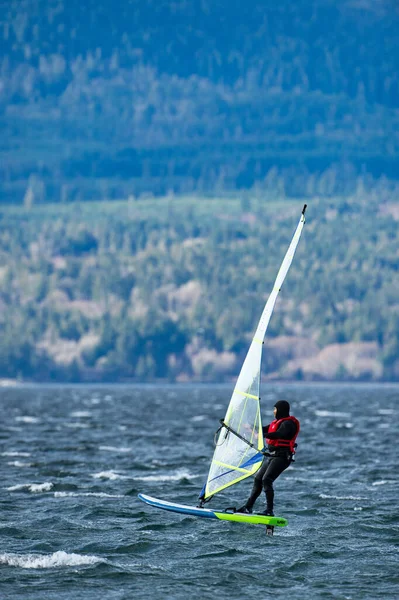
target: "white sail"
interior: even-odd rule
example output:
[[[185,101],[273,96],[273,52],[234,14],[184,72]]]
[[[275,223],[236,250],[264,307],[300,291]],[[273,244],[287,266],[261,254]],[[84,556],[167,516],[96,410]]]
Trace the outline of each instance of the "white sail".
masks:
[[[260,466],[263,458],[261,451],[264,445],[263,441],[259,391],[260,391],[260,376],[263,341],[274,307],[279,292],[289,269],[302,232],[305,221],[305,205],[299,222],[290,245],[287,251],[279,271],[272,291],[265,306],[240,373],[223,422],[228,427],[222,426],[220,431],[208,476],[201,498],[206,499],[245,478],[256,473]]]

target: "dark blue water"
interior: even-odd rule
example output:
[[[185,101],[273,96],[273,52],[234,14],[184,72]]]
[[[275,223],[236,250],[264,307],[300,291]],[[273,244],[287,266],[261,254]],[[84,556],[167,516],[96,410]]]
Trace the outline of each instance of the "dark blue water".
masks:
[[[75,599],[220,598],[286,598],[288,593],[294,600],[323,598],[346,599],[391,599],[399,597],[398,541],[399,537],[397,460],[399,386],[378,386],[264,385],[262,400],[265,423],[272,419],[272,406],[277,398],[288,399],[302,426],[296,463],[276,481],[276,513],[289,519],[289,527],[277,529],[273,538],[265,536],[265,527],[183,517],[146,506],[136,498],[139,492],[194,505],[206,476],[213,449],[214,431],[227,406],[232,387],[41,387],[0,389],[1,417],[0,427],[1,488],[0,509],[0,598]],[[248,479],[211,501],[213,507],[221,508],[244,501],[252,485]]]

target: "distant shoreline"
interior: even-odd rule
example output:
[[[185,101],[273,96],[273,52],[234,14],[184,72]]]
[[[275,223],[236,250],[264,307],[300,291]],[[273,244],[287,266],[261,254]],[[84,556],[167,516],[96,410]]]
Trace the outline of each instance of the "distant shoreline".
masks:
[[[145,382],[72,382],[41,382],[0,379],[0,388],[35,388],[39,387],[48,388],[57,388],[61,387],[74,388],[109,388],[113,387],[122,388],[161,388],[165,389],[178,387],[184,389],[196,388],[200,387],[207,388],[222,388],[231,389],[235,382],[194,382],[165,382],[161,381]],[[294,381],[274,380],[272,381],[265,381],[261,384],[261,388],[267,387],[272,388],[281,386],[286,387],[350,387],[399,387],[399,381],[342,381],[338,380],[334,381],[306,381],[300,380]]]

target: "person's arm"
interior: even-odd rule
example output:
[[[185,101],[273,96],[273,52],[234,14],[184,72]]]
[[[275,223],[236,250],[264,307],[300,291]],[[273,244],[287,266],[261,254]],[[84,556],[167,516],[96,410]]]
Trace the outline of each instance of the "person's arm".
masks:
[[[267,425],[262,427],[263,434],[264,438],[268,432],[270,425],[270,424]]]
[[[289,440],[293,438],[296,432],[296,424],[291,421],[283,421],[275,432],[267,433],[267,438],[272,440],[277,439],[282,439]]]

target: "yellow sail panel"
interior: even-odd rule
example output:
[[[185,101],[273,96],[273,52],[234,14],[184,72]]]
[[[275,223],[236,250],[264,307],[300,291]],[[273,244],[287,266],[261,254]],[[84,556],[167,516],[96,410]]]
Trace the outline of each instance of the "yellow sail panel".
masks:
[[[220,492],[227,488],[231,485],[235,484],[251,475],[254,475],[259,468],[261,463],[257,463],[249,473],[245,474],[237,474],[233,481],[228,481],[225,483],[220,483],[225,475],[226,471],[225,469],[220,471],[220,479],[215,479],[215,485],[207,484],[204,498],[206,499],[211,497],[215,494]],[[216,478],[217,476],[217,470],[216,472]]]

